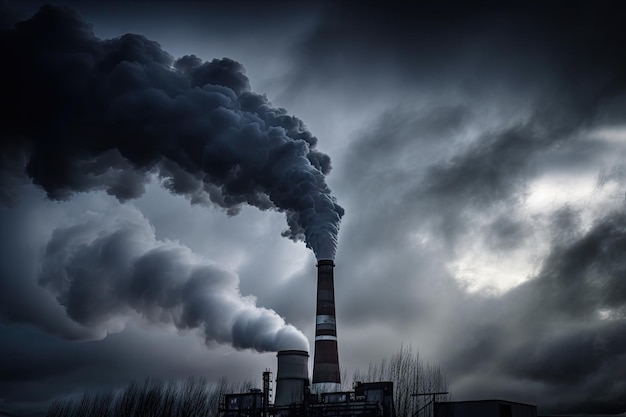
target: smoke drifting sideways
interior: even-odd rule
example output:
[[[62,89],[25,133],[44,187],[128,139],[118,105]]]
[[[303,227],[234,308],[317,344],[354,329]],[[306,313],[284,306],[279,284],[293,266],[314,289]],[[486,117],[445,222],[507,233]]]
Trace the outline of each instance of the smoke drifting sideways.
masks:
[[[176,60],[156,43],[140,35],[128,34],[115,39],[101,40],[95,37],[91,27],[72,9],[45,5],[31,18],[0,33],[0,52],[3,57],[3,76],[0,80],[1,102],[5,110],[0,115],[3,154],[13,156],[0,162],[3,177],[16,165],[12,160],[26,158],[25,171],[53,199],[68,199],[74,193],[92,190],[103,190],[123,201],[140,196],[148,179],[157,174],[170,192],[187,197],[194,204],[216,204],[234,216],[245,203],[263,210],[277,210],[286,214],[288,228],[282,234],[294,240],[304,240],[319,258],[334,258],[340,221],[344,213],[324,181],[330,170],[330,158],[315,149],[317,141],[301,121],[281,108],[274,108],[265,96],[252,92],[243,68],[238,62],[225,58],[204,62],[193,54]],[[6,204],[12,201],[11,181],[3,181],[2,198]]]
[[[254,349],[260,352],[297,348],[308,350],[308,341],[300,331],[285,322],[276,312],[256,306],[254,297],[242,297],[238,289],[238,276],[194,254],[187,248],[176,242],[157,240],[149,222],[132,205],[101,213],[88,213],[79,220],[69,225],[55,229],[46,247],[37,279],[40,285],[50,290],[71,320],[81,326],[56,326],[55,332],[68,339],[104,338],[107,333],[120,331],[137,314],[151,323],[173,324],[180,330],[201,329],[207,345],[217,344],[229,344],[238,349]]]

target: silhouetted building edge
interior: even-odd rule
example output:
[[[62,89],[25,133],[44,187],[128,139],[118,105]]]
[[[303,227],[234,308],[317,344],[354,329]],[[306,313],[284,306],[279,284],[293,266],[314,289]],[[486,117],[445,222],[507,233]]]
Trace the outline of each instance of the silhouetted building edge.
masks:
[[[488,400],[454,401],[448,402],[436,402],[433,404],[434,410],[434,417],[537,417],[537,407],[533,405],[504,400],[494,399]]]

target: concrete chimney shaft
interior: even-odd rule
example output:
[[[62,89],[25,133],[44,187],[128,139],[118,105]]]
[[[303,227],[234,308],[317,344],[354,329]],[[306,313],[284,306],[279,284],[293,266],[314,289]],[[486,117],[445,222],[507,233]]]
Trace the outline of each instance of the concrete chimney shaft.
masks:
[[[340,372],[339,368],[335,312],[334,293],[334,264],[333,260],[327,259],[317,261],[318,275],[316,325],[314,361],[312,383],[318,386],[336,384],[338,389],[340,382]]]
[[[299,405],[303,403],[305,387],[308,387],[309,382],[308,369],[308,363],[309,355],[307,351],[295,350],[285,350],[277,352],[278,364],[276,390],[274,405],[279,406]]]

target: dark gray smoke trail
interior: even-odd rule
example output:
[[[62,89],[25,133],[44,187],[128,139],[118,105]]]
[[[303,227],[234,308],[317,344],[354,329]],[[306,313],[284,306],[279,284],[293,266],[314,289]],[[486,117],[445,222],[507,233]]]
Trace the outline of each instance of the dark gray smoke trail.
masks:
[[[343,213],[324,180],[330,169],[330,157],[315,150],[317,140],[297,117],[288,115],[284,109],[272,107],[266,97],[252,92],[241,64],[226,58],[204,62],[192,55],[175,60],[156,43],[138,35],[128,35],[108,40],[97,40],[88,24],[70,9],[46,6],[31,18],[16,24],[14,30],[2,31],[0,39],[4,75],[0,80],[2,111],[0,118],[5,153],[27,154],[27,174],[54,199],[65,199],[77,192],[102,188],[122,201],[142,195],[147,176],[157,173],[171,192],[188,197],[192,203],[213,202],[235,215],[243,203],[286,213],[289,228],[282,234],[295,240],[303,239],[319,258],[334,258],[339,223]],[[2,197],[10,199],[10,191],[3,190]]]

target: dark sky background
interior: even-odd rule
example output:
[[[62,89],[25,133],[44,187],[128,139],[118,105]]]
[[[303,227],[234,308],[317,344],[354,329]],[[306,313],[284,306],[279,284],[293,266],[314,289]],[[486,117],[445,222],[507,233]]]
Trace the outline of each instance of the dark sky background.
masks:
[[[0,412],[32,414],[56,398],[89,389],[116,387],[144,377],[258,379],[265,368],[275,369],[275,349],[304,346],[314,337],[315,256],[302,239],[326,256],[340,218],[335,275],[340,363],[348,375],[396,352],[402,344],[415,346],[425,360],[442,365],[454,400],[499,398],[539,405],[540,414],[626,414],[626,63],[626,15],[617,2],[492,2],[399,4],[314,2],[59,2],[32,18],[44,2],[2,2],[2,143],[0,204]]]

